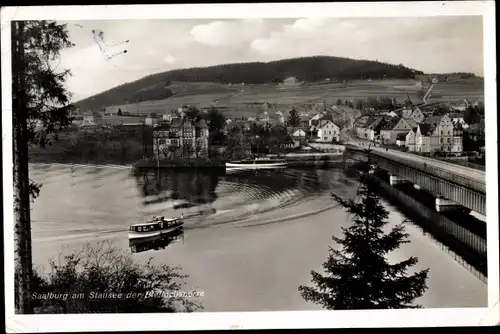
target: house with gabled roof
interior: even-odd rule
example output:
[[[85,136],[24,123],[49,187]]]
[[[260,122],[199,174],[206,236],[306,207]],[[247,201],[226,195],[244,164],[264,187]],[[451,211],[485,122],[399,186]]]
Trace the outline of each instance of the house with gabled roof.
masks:
[[[460,125],[454,125],[452,121],[447,114],[444,115],[435,115],[427,117],[424,122],[418,125],[415,137],[415,151],[418,152],[428,153],[441,151],[448,152],[461,152],[463,148],[463,139],[462,137],[463,131]]]
[[[151,113],[145,117],[145,124],[149,126],[157,126],[160,122],[162,119],[161,117],[155,114]]]
[[[320,119],[320,123],[318,126],[316,134],[317,138],[317,141],[329,143],[335,142],[339,142],[340,140],[340,127],[334,123],[334,122],[329,119]]]
[[[426,117],[422,111],[419,107],[405,107],[401,112],[401,117],[407,119],[412,119],[419,123],[423,122],[425,118]]]
[[[374,117],[369,117],[363,125],[356,128],[356,130],[358,137],[363,139],[372,141],[376,139],[380,135],[380,131],[387,121],[383,116],[372,116]]]
[[[287,127],[287,133],[294,138],[305,138],[306,136],[306,132],[302,129],[299,127]]]
[[[385,144],[393,145],[396,144],[397,139],[400,134],[404,134],[406,136],[412,129],[416,129],[417,125],[416,121],[410,118],[407,119],[403,118],[394,118],[386,123],[382,129],[380,135],[381,141]]]

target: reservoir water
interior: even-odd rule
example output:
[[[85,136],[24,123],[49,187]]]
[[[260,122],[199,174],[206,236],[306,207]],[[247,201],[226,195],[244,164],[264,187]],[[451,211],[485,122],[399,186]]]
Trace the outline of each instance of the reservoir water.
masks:
[[[170,244],[166,249],[152,250],[131,254],[135,261],[146,262],[151,256],[156,264],[181,265],[184,273],[190,275],[186,280],[185,291],[204,291],[203,297],[198,297],[205,311],[263,311],[316,310],[320,307],[303,300],[297,289],[299,285],[310,283],[310,270],[320,271],[327,257],[332,235],[340,236],[341,227],[349,224],[348,215],[330,197],[331,192],[346,197],[354,197],[360,182],[348,177],[341,169],[290,169],[270,171],[227,173],[223,170],[154,170],[133,175],[129,168],[111,167],[48,165],[34,164],[30,166],[31,179],[43,184],[39,198],[32,204],[33,261],[40,269],[48,267],[49,259],[57,262],[60,256],[79,249],[87,243],[94,244],[101,240],[107,240],[130,253],[127,231],[131,224],[142,222],[154,216],[184,216],[186,221],[183,241]],[[485,307],[487,303],[487,285],[462,266],[416,225],[408,222],[406,226],[411,241],[389,255],[390,261],[400,261],[414,255],[420,260],[415,269],[430,268],[427,291],[417,302],[426,308],[439,307]],[[388,229],[406,218],[397,208],[383,201],[390,213]]]

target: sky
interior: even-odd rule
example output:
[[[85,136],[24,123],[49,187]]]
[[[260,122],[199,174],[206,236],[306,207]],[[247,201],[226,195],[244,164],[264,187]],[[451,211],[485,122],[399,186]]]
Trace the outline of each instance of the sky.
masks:
[[[176,69],[242,62],[267,61],[306,56],[322,55],[374,60],[403,65],[429,73],[444,72],[471,72],[483,76],[483,29],[481,16],[437,16],[433,17],[363,18],[317,18],[269,19],[190,19],[71,21],[66,21],[70,40],[76,45],[72,48],[63,50],[57,68],[72,70],[72,75],[66,83],[73,94],[72,101],[77,101],[128,82],[132,82],[150,74]],[[117,54],[110,59],[104,55],[95,40],[92,30],[103,31],[104,43],[112,47],[106,48],[106,55]]]

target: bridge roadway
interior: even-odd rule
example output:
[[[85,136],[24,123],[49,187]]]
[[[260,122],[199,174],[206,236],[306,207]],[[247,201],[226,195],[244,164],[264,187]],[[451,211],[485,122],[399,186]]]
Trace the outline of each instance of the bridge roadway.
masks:
[[[350,151],[366,156],[363,150],[369,148],[371,151],[370,155],[380,164],[382,168],[424,188],[436,195],[441,195],[485,216],[486,214],[486,192],[485,171],[474,169],[408,153],[379,147],[374,147],[365,142],[348,142],[356,147]]]
[[[370,146],[366,143],[362,143],[349,142],[349,144],[352,144],[363,149],[367,149],[369,147],[372,152],[376,152],[383,156],[392,156],[397,157],[401,159],[408,160],[419,163],[426,163],[427,166],[436,167],[447,171],[454,174],[480,182],[485,183],[485,171],[479,170],[438,160],[409,153],[402,152],[397,150],[383,148],[383,147]]]
[[[361,141],[350,141],[347,143],[359,148],[364,149],[370,148],[371,152],[375,152],[379,155],[389,157],[396,157],[402,160],[407,160],[418,163],[424,163],[430,167],[435,167],[464,178],[470,179],[486,185],[486,175],[485,171],[468,167],[458,165],[443,161],[412,154],[391,149],[387,149],[384,147],[380,147],[374,146],[369,143]]]

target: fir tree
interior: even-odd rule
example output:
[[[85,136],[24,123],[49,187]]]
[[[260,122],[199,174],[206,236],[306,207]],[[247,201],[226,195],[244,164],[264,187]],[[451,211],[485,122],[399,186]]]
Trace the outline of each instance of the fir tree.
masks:
[[[352,309],[389,309],[420,308],[421,306],[413,304],[414,300],[423,295],[427,288],[426,283],[428,275],[428,269],[411,274],[406,272],[419,261],[415,256],[401,262],[392,264],[387,259],[387,254],[397,249],[401,244],[410,242],[402,224],[397,225],[388,233],[384,233],[384,227],[387,223],[388,212],[381,203],[376,191],[376,183],[371,179],[364,179],[357,193],[360,200],[345,200],[332,193],[333,198],[353,216],[353,224],[347,228],[342,228],[343,238],[332,237],[335,242],[340,245],[342,249],[334,249],[330,247],[330,253],[327,260],[323,265],[326,275],[312,271],[312,281],[317,287],[300,286],[299,291],[304,299],[321,305],[327,309],[343,310]]]
[[[57,133],[72,122],[70,114],[74,107],[70,103],[70,95],[65,86],[66,79],[71,74],[69,70],[57,69],[58,60],[62,50],[73,46],[68,37],[68,32],[65,24],[59,24],[53,21],[12,21],[12,90],[13,106],[12,115],[13,121],[14,195],[14,211],[16,216],[14,233],[15,237],[16,287],[15,301],[17,313],[28,314],[32,313],[31,300],[32,263],[31,232],[30,201],[35,199],[39,194],[41,185],[30,180],[28,164],[28,145],[51,145],[52,140],[58,140]]]
[[[300,117],[297,111],[292,107],[293,108],[289,111],[288,122],[288,126],[293,127],[298,127],[300,124]]]

